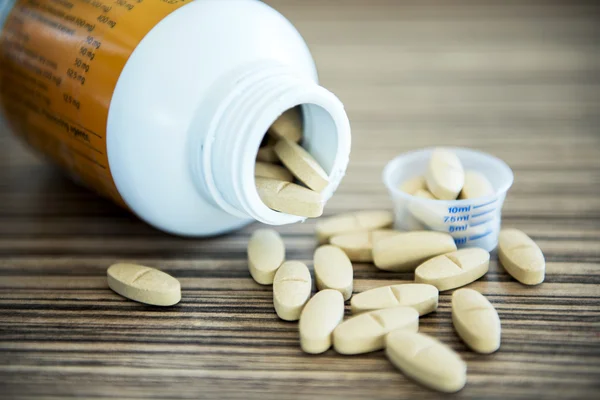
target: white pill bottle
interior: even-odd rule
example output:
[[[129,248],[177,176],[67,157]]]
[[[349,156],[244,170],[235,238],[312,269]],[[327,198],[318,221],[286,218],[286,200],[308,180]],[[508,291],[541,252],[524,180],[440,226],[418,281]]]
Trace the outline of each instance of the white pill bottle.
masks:
[[[302,144],[326,170],[331,180],[322,197],[329,199],[342,179],[350,157],[350,126],[342,104],[334,95],[318,84],[315,66],[305,42],[287,19],[265,4],[254,0],[51,0],[5,0],[0,7],[0,85],[3,117],[13,132],[66,170],[74,179],[125,206],[154,227],[177,235],[206,236],[234,230],[254,220],[273,225],[295,223],[304,218],[271,210],[262,203],[255,188],[254,167],[257,150],[269,126],[285,111],[299,105],[303,113],[304,137]]]

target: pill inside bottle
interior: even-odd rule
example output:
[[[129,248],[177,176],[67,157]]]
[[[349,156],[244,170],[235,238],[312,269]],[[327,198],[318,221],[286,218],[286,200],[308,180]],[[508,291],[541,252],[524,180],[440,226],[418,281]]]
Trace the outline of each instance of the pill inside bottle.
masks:
[[[257,161],[255,167],[256,187],[260,197],[264,204],[272,210],[302,217],[317,217],[322,214],[325,199],[321,194],[329,184],[329,177],[318,160],[303,147],[303,133],[304,127],[302,107],[295,107],[286,111],[274,121],[267,131],[270,139],[261,141],[261,147],[257,153]],[[265,164],[262,160],[261,150],[272,147],[275,157],[266,169]]]
[[[235,7],[221,0],[136,2],[134,7],[113,6],[101,11],[85,2],[54,2],[51,8],[44,3],[25,0],[5,0],[0,7],[0,114],[10,130],[65,171],[74,180],[127,209],[158,229],[185,236],[209,236],[231,231],[257,220],[268,225],[294,224],[318,213],[339,185],[348,163],[350,150],[350,127],[342,102],[318,83],[315,63],[301,35],[287,19],[265,3],[251,0],[237,0]],[[263,202],[256,186],[255,169],[257,159],[286,169],[275,168],[287,184],[271,186],[277,190],[301,190],[311,202],[310,213],[277,206],[277,210]],[[80,23],[56,22],[56,13],[67,15]],[[272,140],[270,146],[259,147],[265,136]],[[32,69],[31,57],[37,61]]]

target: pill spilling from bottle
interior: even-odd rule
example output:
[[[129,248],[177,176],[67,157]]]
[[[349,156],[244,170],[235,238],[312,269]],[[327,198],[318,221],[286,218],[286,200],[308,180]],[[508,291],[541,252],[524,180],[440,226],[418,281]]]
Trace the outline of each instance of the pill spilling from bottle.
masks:
[[[287,259],[285,242],[276,230],[260,228],[251,235],[247,249],[249,275],[260,285],[272,285],[273,307],[277,316],[284,321],[298,321],[299,347],[308,354],[321,354],[332,348],[341,355],[355,355],[382,350],[393,365],[408,378],[437,391],[454,392],[461,390],[467,382],[467,364],[457,352],[433,336],[419,333],[419,318],[437,311],[441,292],[458,288],[451,296],[451,321],[458,337],[475,353],[488,354],[498,351],[501,345],[501,320],[492,302],[481,293],[466,286],[485,277],[490,267],[490,253],[485,249],[474,247],[458,249],[456,240],[450,233],[431,230],[403,231],[393,228],[395,214],[387,210],[364,210],[322,218],[315,225],[315,241],[318,245],[314,254],[313,271],[303,261]],[[274,153],[283,164],[263,166],[264,161],[257,161],[256,180],[259,193],[266,180],[269,185],[287,184],[282,191],[271,193],[276,200],[291,184],[290,204],[267,199],[266,204],[273,204],[308,215],[305,193],[319,194],[314,189],[323,188],[322,174],[297,146],[303,139],[287,120],[273,125],[284,127],[269,133],[261,150],[267,148],[273,140],[277,140]],[[469,170],[464,172],[459,160],[450,150],[436,151],[428,165],[430,172],[396,183],[404,192],[436,202],[451,198],[476,199],[494,194],[495,188],[489,179],[479,171]],[[116,264],[108,270],[109,286],[122,296],[144,303],[158,305],[173,305],[180,300],[179,281],[156,269],[130,264]],[[499,232],[499,262],[515,280],[526,285],[540,284],[544,279],[545,261],[539,246],[526,234],[515,229],[506,229]],[[390,271],[414,272],[414,282],[375,286],[355,294],[353,262],[373,263],[383,273]],[[348,300],[352,315],[344,320],[344,308]],[[290,175],[297,183],[290,182]]]
[[[303,125],[301,110],[296,107],[286,111],[271,125],[258,151],[255,171],[256,187],[262,201],[271,209],[289,214],[305,217],[318,217],[322,214],[325,201],[320,194],[329,184],[329,178],[324,170],[309,152],[301,146]]]
[[[233,7],[230,1],[151,0],[70,0],[0,0],[0,114],[9,130],[79,183],[116,202],[156,228],[179,236],[204,237],[234,231],[257,220],[270,225],[288,224],[319,216],[343,177],[350,155],[350,124],[341,100],[319,83],[313,59],[301,35],[285,17],[261,1],[241,0]],[[186,66],[173,73],[173,66]],[[181,50],[191,46],[195,51]]]
[[[88,2],[53,2],[56,7],[69,7],[69,17],[80,22],[69,27],[51,22],[62,12],[37,1],[20,0],[8,6],[0,35],[2,98],[8,122],[33,148],[48,156],[73,177],[163,230],[183,235],[211,235],[236,229],[254,219],[267,220],[264,214],[278,215],[270,223],[290,223],[282,215],[315,218],[323,215],[327,188],[336,187],[349,161],[350,125],[341,102],[316,82],[312,59],[299,35],[285,19],[260,2],[240,2],[232,14],[226,2],[136,1],[136,7],[106,7],[99,18],[97,7],[89,7]],[[338,354],[353,355],[383,350],[390,362],[409,378],[438,391],[453,392],[461,390],[467,382],[467,364],[456,352],[436,338],[419,332],[420,317],[437,312],[441,292],[455,289],[451,302],[452,323],[459,338],[475,353],[488,354],[501,349],[501,320],[493,304],[482,294],[465,286],[485,278],[490,268],[490,251],[498,246],[498,257],[506,272],[523,285],[537,285],[545,280],[545,258],[540,248],[527,234],[515,229],[500,230],[500,210],[513,175],[500,160],[466,149],[455,150],[439,148],[401,156],[384,174],[394,202],[394,210],[363,210],[320,219],[316,224],[316,249],[311,270],[305,262],[287,259],[285,242],[274,229],[257,229],[250,238],[247,251],[248,275],[262,286],[272,285],[273,310],[282,321],[298,321],[299,349],[315,355],[333,348]],[[175,307],[183,299],[180,281],[157,268],[118,262],[107,269],[107,286],[123,298],[154,306]],[[414,282],[374,286],[355,294],[353,262],[373,263],[373,273],[414,273]],[[242,113],[260,121],[267,109],[273,117],[260,146],[251,140],[253,123],[234,118]],[[226,73],[231,67],[227,57],[211,57],[227,49],[236,55],[240,68]],[[170,40],[175,36],[189,38],[195,51],[183,51]],[[283,105],[278,102],[301,92],[303,105]],[[32,68],[30,58],[39,61],[50,69]],[[344,321],[345,301],[354,315]],[[204,35],[196,35],[190,27],[203,26]],[[184,65],[177,73],[164,74],[175,65]],[[305,132],[306,125],[319,128],[312,136]],[[321,112],[304,113],[302,108],[319,107]],[[264,213],[253,208],[257,195]],[[148,86],[148,77],[161,77]],[[264,60],[265,49],[274,59]]]

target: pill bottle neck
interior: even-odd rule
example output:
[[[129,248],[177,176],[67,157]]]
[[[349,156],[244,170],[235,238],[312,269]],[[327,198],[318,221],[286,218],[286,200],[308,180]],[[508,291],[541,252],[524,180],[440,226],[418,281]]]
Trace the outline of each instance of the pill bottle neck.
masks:
[[[215,205],[229,213],[244,218],[251,218],[267,224],[276,225],[298,222],[305,218],[271,210],[261,200],[255,187],[254,170],[258,149],[270,125],[286,110],[300,105],[303,118],[303,137],[302,146],[313,155],[329,175],[330,184],[322,193],[324,199],[330,198],[343,177],[349,160],[350,146],[350,125],[342,104],[337,97],[318,84],[311,77],[299,74],[289,67],[268,60],[244,72],[227,91],[210,121],[209,130],[201,146],[201,165],[195,166],[200,175],[195,177],[203,180],[203,187]]]

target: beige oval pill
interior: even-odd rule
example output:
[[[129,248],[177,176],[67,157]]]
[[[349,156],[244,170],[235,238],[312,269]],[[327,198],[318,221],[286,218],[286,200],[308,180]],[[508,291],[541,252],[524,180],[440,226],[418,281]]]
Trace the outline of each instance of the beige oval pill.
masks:
[[[272,124],[268,130],[268,134],[277,139],[284,137],[294,142],[299,142],[302,138],[303,124],[301,111],[298,106],[286,111]]]
[[[521,283],[529,285],[536,285],[543,282],[545,277],[545,258],[540,248],[530,237],[520,230],[514,229],[504,229],[499,233],[498,255],[500,262],[508,273]]]
[[[465,176],[462,164],[457,156],[451,151],[444,149],[436,149],[433,152],[429,162],[427,171],[425,176],[428,189],[436,198],[444,200],[455,200],[462,189],[464,184]]]
[[[500,347],[501,335],[501,324],[497,311],[489,301],[480,293],[471,289],[464,288],[455,291],[452,295],[452,319],[454,327],[461,339],[473,350],[478,353],[487,354],[495,352]]]
[[[324,201],[319,193],[293,183],[267,178],[256,177],[255,180],[258,193],[261,199],[266,206],[274,210],[294,215],[306,217],[318,217],[323,213]]]
[[[334,348],[338,353],[348,355],[365,353],[379,350],[385,347],[385,335],[390,332],[397,329],[407,330],[411,332],[417,332],[419,324],[419,316],[417,311],[409,307],[397,307],[373,311],[353,317],[341,323],[333,332],[333,344]]]
[[[276,143],[274,150],[278,157],[291,173],[309,188],[318,192],[320,192],[326,188],[329,182],[328,175],[313,157],[302,146],[287,139],[283,138]]]
[[[247,251],[249,271],[253,279],[258,283],[264,285],[272,284],[275,274],[277,270],[285,260],[285,246],[278,232],[272,229],[259,229],[254,232],[250,238]]]
[[[444,221],[448,210],[447,206],[443,204],[438,204],[441,202],[427,202],[412,200],[408,207],[411,214],[421,222],[430,228],[436,230],[447,230],[447,227]],[[432,200],[437,200],[428,190],[419,190],[413,194],[416,197]]]
[[[404,192],[412,195],[420,190],[426,190],[427,186],[426,185],[425,176],[418,176],[404,182],[400,185],[398,189]]]
[[[314,269],[316,285],[318,290],[331,289],[339,291],[343,296],[344,300],[348,300],[352,296],[353,282],[353,268],[351,262],[343,251],[337,247],[330,245],[323,245],[316,249],[314,256]]]
[[[257,156],[257,160],[260,161],[264,162],[273,163],[279,162],[279,158],[277,156],[274,150],[274,145],[268,145],[258,149]]]
[[[287,321],[295,321],[300,318],[300,314],[304,306],[310,297],[312,286],[310,271],[304,263],[296,261],[288,261],[283,263],[276,273],[273,283],[273,298],[275,311],[280,318]]]
[[[262,162],[256,162],[255,167],[255,177],[261,177],[275,179],[282,181],[292,182],[294,179],[292,174],[285,168],[281,166],[275,164]]]
[[[396,236],[394,235],[400,234],[405,232],[397,230],[391,229],[378,229],[376,230],[370,231],[371,243],[373,244],[386,238]]]
[[[481,173],[477,171],[470,170],[465,172],[465,178],[464,185],[459,195],[459,199],[470,199],[488,196],[493,195],[495,191],[490,181]]]
[[[449,234],[440,232],[428,231],[415,231],[403,233],[384,239],[375,243],[373,247],[373,256],[375,265],[380,269],[391,271],[411,271],[424,261],[435,256],[457,250],[456,245],[453,238]]]
[[[398,222],[398,228],[402,231],[406,232],[415,231],[421,231],[428,230],[427,226],[426,226],[420,221],[415,217],[412,214],[408,208],[403,210],[399,210],[397,218]],[[405,201],[405,203],[410,204],[410,199],[409,201]]]
[[[467,248],[450,253],[438,256],[427,261],[420,265],[415,271],[415,282],[426,283],[436,286],[439,291],[443,291],[463,286],[468,284],[480,278],[487,273],[489,266],[490,254],[485,250],[478,248]]]
[[[419,315],[424,315],[436,310],[438,305],[439,291],[435,286],[427,284],[411,283],[379,287],[354,295],[351,301],[351,308],[353,314],[369,311],[400,306],[406,306],[415,309]]]
[[[377,230],[391,227],[394,221],[394,216],[392,212],[387,210],[367,210],[341,214],[328,218],[321,218],[316,225],[316,234],[320,243],[325,243],[333,236],[340,234],[344,234],[356,232]]]
[[[400,330],[389,333],[386,337],[386,355],[391,362],[407,376],[428,387],[439,391],[451,393],[461,390],[466,383],[467,366],[458,354],[445,344],[427,335]]]
[[[378,230],[374,231],[366,231],[337,235],[330,238],[330,243],[335,246],[343,250],[350,260],[354,262],[372,262],[373,260],[372,251],[373,243],[384,238],[393,236],[401,232],[392,230],[391,230]]]
[[[299,324],[300,343],[303,351],[312,354],[318,354],[326,351],[332,345],[332,334],[334,330],[343,319],[344,311],[344,300],[340,292],[335,290],[327,289],[315,294],[305,305],[301,313]]]
[[[179,281],[173,277],[159,270],[141,265],[125,263],[118,263],[109,267],[107,271],[107,279],[109,287],[114,291],[124,297],[146,304],[161,306],[170,306],[178,303],[181,299],[181,290]]]
[[[424,198],[432,200],[437,200],[437,198],[430,192],[426,189],[417,189],[419,190],[415,191],[413,195],[417,197]]]

